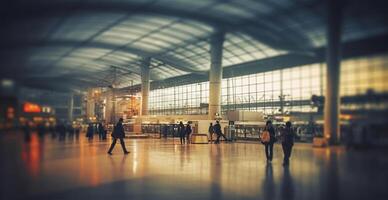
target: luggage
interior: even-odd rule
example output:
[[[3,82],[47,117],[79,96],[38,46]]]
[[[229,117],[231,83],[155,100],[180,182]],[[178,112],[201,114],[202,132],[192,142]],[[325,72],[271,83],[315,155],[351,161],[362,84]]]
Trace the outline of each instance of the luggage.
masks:
[[[270,139],[270,135],[269,131],[266,130],[262,132],[260,136],[261,142],[264,143],[269,143],[271,138]]]

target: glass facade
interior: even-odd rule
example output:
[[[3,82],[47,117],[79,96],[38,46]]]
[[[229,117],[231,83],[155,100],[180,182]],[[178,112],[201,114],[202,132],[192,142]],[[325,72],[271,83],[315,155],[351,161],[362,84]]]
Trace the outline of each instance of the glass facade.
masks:
[[[315,112],[317,108],[311,106],[311,99],[312,95],[322,96],[325,94],[326,76],[326,66],[322,63],[313,64],[247,75],[223,79],[222,84],[221,101],[223,113],[228,110],[246,110],[263,112],[266,114],[276,114],[296,112]],[[340,90],[341,97],[353,97],[367,94],[368,93],[379,94],[388,92],[388,87],[385,81],[388,79],[388,62],[387,55],[380,55],[364,58],[359,58],[344,60],[341,65]],[[185,85],[153,90],[150,93],[150,114],[157,115],[207,114],[209,90],[209,82],[202,82],[193,84]],[[347,109],[358,109],[357,105],[347,104]],[[378,105],[380,109],[388,105]]]
[[[193,84],[176,86],[167,88],[153,90],[150,92],[149,105],[149,113],[153,115],[171,115],[175,114],[179,115],[194,114],[205,114],[207,113],[209,93],[209,82],[202,82]]]

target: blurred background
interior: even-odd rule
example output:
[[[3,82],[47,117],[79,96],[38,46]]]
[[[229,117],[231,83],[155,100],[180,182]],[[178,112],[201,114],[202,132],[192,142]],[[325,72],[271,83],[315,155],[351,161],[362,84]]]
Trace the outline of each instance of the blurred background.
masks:
[[[4,135],[27,125],[34,131],[40,124],[46,130],[58,130],[58,124],[65,125],[72,133],[75,127],[84,127],[90,123],[101,123],[108,128],[120,117],[124,118],[128,133],[154,133],[174,136],[175,124],[181,120],[193,122],[196,132],[201,132],[201,120],[223,119],[230,137],[243,140],[257,139],[265,121],[271,118],[277,127],[289,120],[293,121],[300,141],[313,143],[313,137],[324,137],[325,116],[325,106],[329,105],[334,121],[334,130],[338,126],[339,130],[325,134],[337,137],[335,142],[349,145],[388,146],[387,121],[388,100],[387,7],[385,1],[351,1],[287,0],[270,1],[238,0],[139,0],[91,1],[87,0],[31,1],[15,0],[1,2],[0,65],[0,129]],[[214,111],[209,102],[215,95],[218,108]],[[335,97],[326,104],[328,94]],[[220,83],[216,89],[211,86],[215,81]],[[222,68],[212,73],[212,66]]]

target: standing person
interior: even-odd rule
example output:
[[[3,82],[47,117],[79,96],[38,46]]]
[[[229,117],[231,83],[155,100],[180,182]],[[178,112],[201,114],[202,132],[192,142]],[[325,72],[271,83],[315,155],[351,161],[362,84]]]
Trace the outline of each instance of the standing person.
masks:
[[[293,147],[295,134],[292,128],[291,123],[289,120],[287,123],[286,121],[286,126],[284,130],[282,131],[281,135],[282,143],[282,147],[284,155],[283,166],[289,165],[289,159],[291,155],[292,147]]]
[[[30,128],[29,123],[27,120],[22,126],[22,128],[24,135],[25,142],[29,142],[31,139]]]
[[[62,122],[58,124],[57,130],[59,134],[59,140],[64,140],[66,136],[66,125],[65,127],[64,122]]]
[[[99,123],[98,124],[98,131],[99,139],[102,140],[105,132],[104,127],[101,122]]]
[[[222,133],[221,125],[220,127],[219,121],[216,121],[216,123],[213,128],[215,133],[217,134],[217,139],[215,143],[215,144],[219,144],[220,142],[219,140],[221,136],[222,137],[225,139],[226,142],[227,140],[226,136]]]
[[[185,129],[184,125],[182,121],[181,120],[178,126],[178,130],[180,138],[180,140],[181,144],[185,144]]]
[[[192,133],[192,129],[189,122],[188,122],[186,126],[185,131],[187,139],[187,144],[190,144],[191,143],[190,138],[190,134]]]
[[[273,146],[276,140],[275,135],[275,131],[272,125],[272,121],[268,120],[266,123],[266,125],[263,132],[263,136],[267,131],[269,135],[269,140],[264,142],[262,142],[265,146],[265,150],[267,161],[267,162],[271,162],[273,157]]]
[[[77,140],[79,137],[80,132],[81,128],[81,125],[80,124],[76,124],[74,128],[76,137]]]
[[[208,130],[210,140],[211,144],[213,140],[212,141],[212,136],[214,132],[214,128],[212,123],[210,123]]]
[[[126,150],[125,144],[124,141],[125,133],[124,128],[122,124],[123,120],[123,118],[120,118],[118,122],[114,128],[112,135],[113,138],[112,143],[107,153],[110,155],[112,155],[112,151],[117,141],[118,138],[120,141],[121,146],[123,150],[124,154],[126,154],[130,153],[130,152]]]
[[[88,137],[89,140],[92,140],[93,139],[94,131],[93,125],[90,123],[87,128],[86,137]]]

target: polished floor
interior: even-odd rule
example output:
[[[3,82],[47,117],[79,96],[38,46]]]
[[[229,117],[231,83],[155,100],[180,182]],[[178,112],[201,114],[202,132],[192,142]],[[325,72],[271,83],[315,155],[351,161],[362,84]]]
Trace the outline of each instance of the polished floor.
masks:
[[[96,138],[90,142],[83,137],[60,140],[49,135],[42,138],[33,133],[30,142],[24,142],[21,134],[9,133],[0,135],[1,160],[0,165],[1,180],[0,195],[1,199],[94,199],[145,199],[156,200],[167,199],[171,200],[180,199],[285,199],[292,200],[311,199],[385,199],[388,195],[388,154],[382,150],[356,151],[347,151],[340,147],[317,149],[305,144],[299,144],[295,146],[290,166],[285,168],[282,165],[282,154],[280,145],[275,145],[275,157],[271,165],[266,163],[262,145],[257,143],[225,143],[218,145],[212,144],[180,145],[177,139],[138,139],[126,140],[126,145],[131,154],[124,155],[118,143],[111,157],[106,154],[110,140],[100,141]]]

